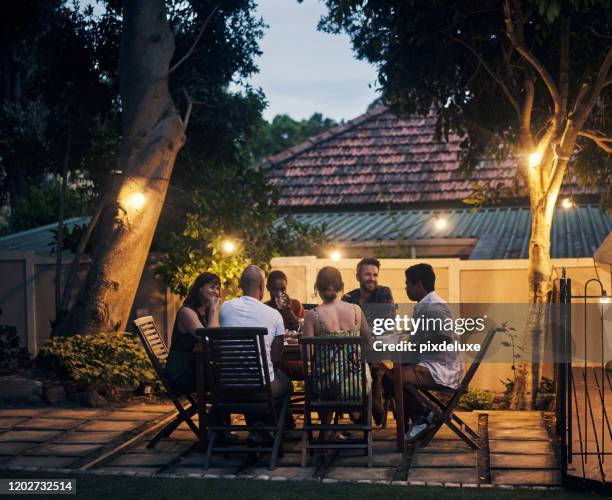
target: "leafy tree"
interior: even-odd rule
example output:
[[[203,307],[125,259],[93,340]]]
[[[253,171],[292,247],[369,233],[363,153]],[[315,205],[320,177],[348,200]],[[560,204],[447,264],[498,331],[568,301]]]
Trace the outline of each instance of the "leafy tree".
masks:
[[[452,131],[462,136],[462,165],[464,169],[474,168],[484,157],[515,158],[518,173],[531,206],[532,230],[529,248],[529,295],[534,304],[545,303],[551,287],[550,235],[553,215],[563,179],[578,175],[585,181],[610,186],[609,154],[612,150],[611,114],[606,112],[605,104],[610,95],[612,52],[609,35],[612,27],[612,3],[608,0],[478,0],[469,2],[384,0],[326,0],[329,11],[322,23],[322,28],[336,32],[344,29],[350,36],[357,55],[377,65],[384,98],[399,114],[436,112],[439,134],[446,137]],[[534,404],[541,371],[537,361],[531,368],[532,379],[517,384],[517,408]],[[534,354],[540,351],[543,342],[544,316],[541,308],[533,307],[528,330],[533,336]]]
[[[313,227],[297,222],[291,215],[279,216],[277,205],[278,193],[267,182],[262,172],[248,167],[226,167],[219,170],[208,170],[202,186],[192,197],[192,209],[188,214],[182,231],[171,233],[165,249],[167,253],[158,271],[174,292],[184,296],[196,276],[205,270],[218,273],[229,297],[238,292],[238,279],[243,269],[251,262],[265,268],[269,267],[271,257],[282,255],[315,255],[325,240],[324,227]],[[232,252],[224,251],[223,243],[229,240],[236,246]]]
[[[256,134],[250,144],[254,158],[261,159],[281,152],[339,124],[330,118],[324,118],[321,113],[314,113],[310,118],[301,120],[296,120],[285,114],[280,115],[276,115],[270,123],[263,120]]]
[[[61,181],[56,175],[46,180],[41,184],[31,186],[28,199],[18,199],[11,211],[8,222],[8,232],[12,233],[53,223],[57,221],[57,214],[59,207],[60,185]],[[91,211],[93,196],[91,185],[81,179],[70,183],[65,195],[65,218],[87,216]]]

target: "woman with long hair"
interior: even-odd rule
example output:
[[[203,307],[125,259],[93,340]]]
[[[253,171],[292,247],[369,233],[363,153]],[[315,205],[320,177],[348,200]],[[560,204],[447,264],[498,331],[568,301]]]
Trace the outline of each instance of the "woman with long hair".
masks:
[[[196,392],[196,383],[195,357],[193,350],[197,337],[195,332],[198,328],[211,327],[219,327],[220,280],[217,275],[209,272],[204,272],[198,276],[191,286],[182,306],[177,313],[172,335],[172,340],[165,370],[168,381],[177,392],[183,393]]]
[[[324,303],[307,313],[304,323],[304,336],[361,336],[367,338],[369,344],[371,339],[371,332],[364,314],[359,306],[342,301],[341,298],[344,287],[340,271],[332,266],[325,266],[318,272],[314,288]],[[342,393],[342,388],[359,386],[361,382],[362,372],[359,367],[349,373],[336,370],[332,370],[331,378],[334,386]],[[369,368],[366,363],[365,373],[368,391],[371,385],[371,377]],[[350,384],[345,382],[347,377],[352,377],[354,383]],[[365,363],[363,351],[360,362]],[[316,364],[316,359],[312,361]]]

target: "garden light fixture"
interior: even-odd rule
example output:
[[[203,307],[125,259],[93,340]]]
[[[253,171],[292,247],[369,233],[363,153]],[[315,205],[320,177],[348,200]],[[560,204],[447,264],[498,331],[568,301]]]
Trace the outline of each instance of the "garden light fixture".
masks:
[[[140,192],[134,192],[125,197],[125,204],[129,209],[134,210],[140,210],[144,206],[146,199],[144,194]]]

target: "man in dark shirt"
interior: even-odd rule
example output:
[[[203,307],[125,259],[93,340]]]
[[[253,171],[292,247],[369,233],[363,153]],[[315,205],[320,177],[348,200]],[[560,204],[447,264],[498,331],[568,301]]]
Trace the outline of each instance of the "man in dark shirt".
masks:
[[[266,287],[270,294],[271,299],[265,304],[279,311],[283,319],[285,329],[290,330],[298,330],[300,325],[300,319],[304,319],[304,310],[302,305],[298,300],[290,298],[287,293],[287,276],[281,271],[277,270],[272,272],[268,275]]]
[[[395,306],[392,293],[389,287],[378,285],[378,277],[381,263],[375,258],[363,258],[358,264],[356,270],[356,278],[360,284],[359,288],[353,290],[342,297],[343,301],[359,305],[363,310],[367,320],[371,328],[374,318],[391,318],[395,316]],[[373,417],[377,425],[381,423],[384,412],[383,407],[383,395],[382,386],[385,375],[390,376],[389,369],[381,362],[371,362],[370,366],[372,374]]]

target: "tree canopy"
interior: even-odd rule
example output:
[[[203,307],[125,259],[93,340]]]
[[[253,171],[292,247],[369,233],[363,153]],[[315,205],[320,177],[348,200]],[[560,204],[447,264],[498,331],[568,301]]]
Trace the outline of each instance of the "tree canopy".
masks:
[[[452,131],[463,137],[462,167],[473,169],[484,156],[504,157],[511,153],[519,158],[530,153],[542,138],[556,113],[567,117],[576,105],[586,107],[591,94],[576,103],[584,83],[593,86],[609,51],[612,22],[612,3],[608,0],[516,0],[508,1],[479,0],[467,2],[384,0],[326,0],[328,13],[319,26],[330,32],[346,31],[350,36],[357,56],[377,65],[384,101],[400,114],[436,112],[439,120],[439,133],[444,135]],[[593,109],[584,128],[595,131],[590,136],[581,133],[569,167],[570,174],[578,172],[583,180],[610,186],[609,144],[596,138],[611,136],[611,116],[605,107],[610,91],[609,80],[599,96],[594,96]],[[563,131],[557,127],[555,141]]]

